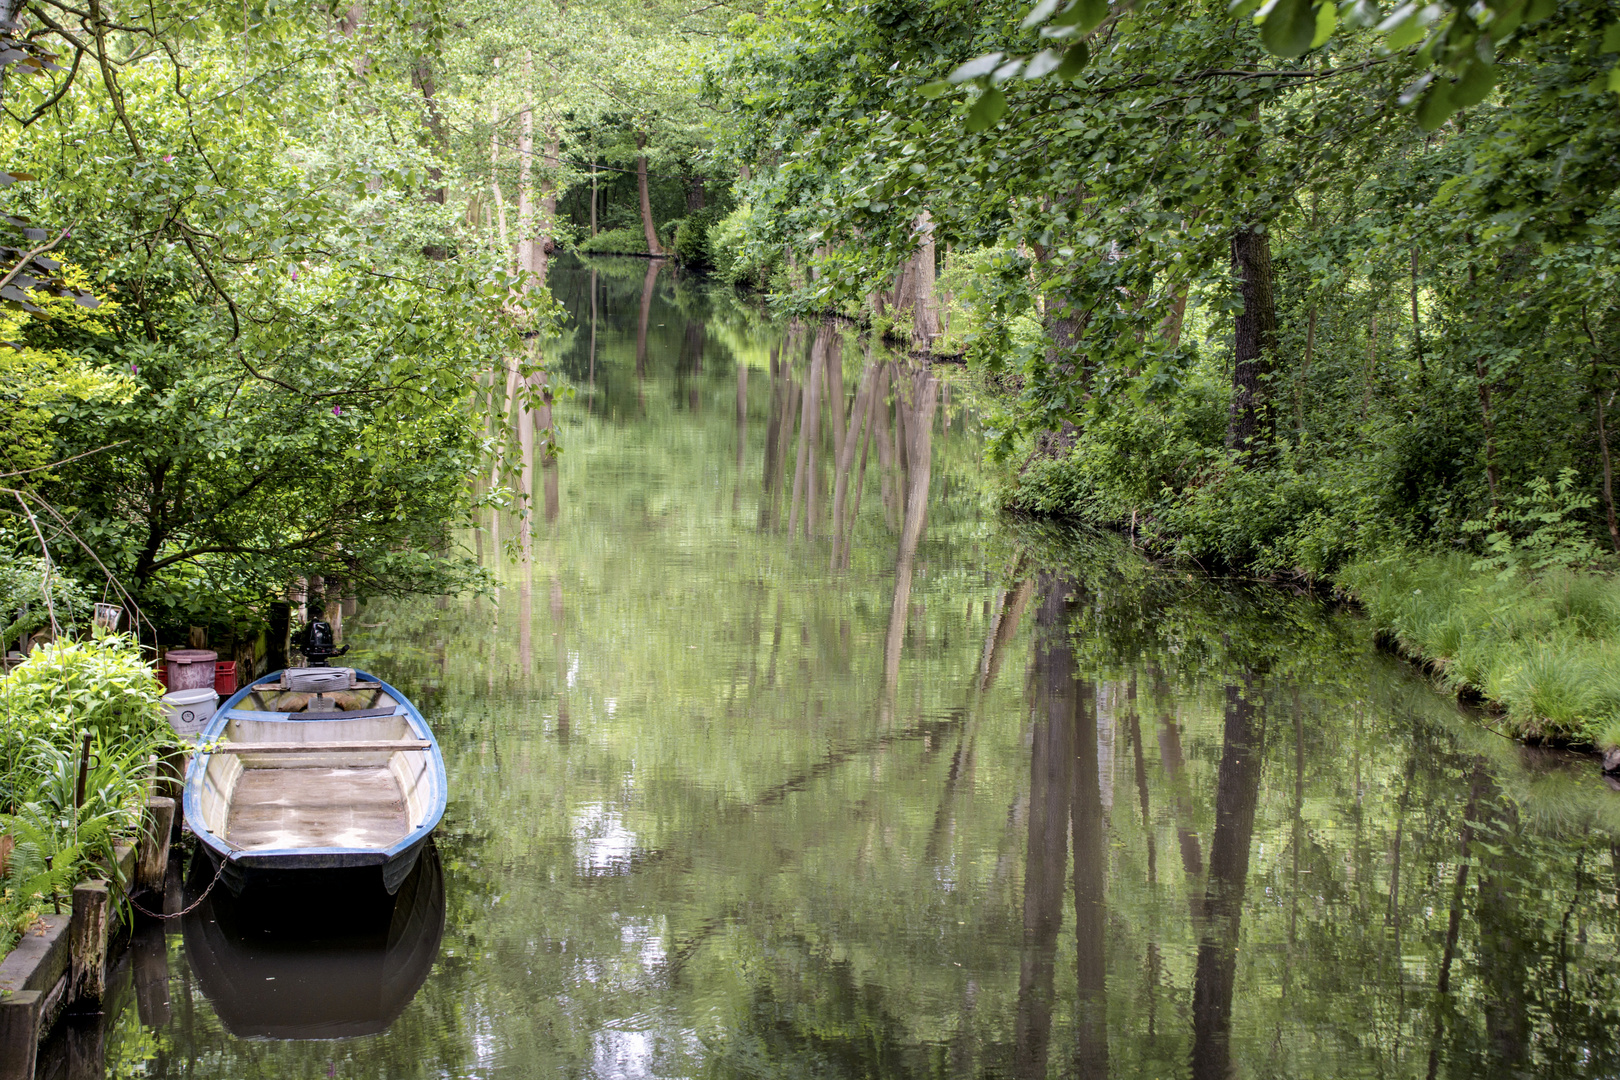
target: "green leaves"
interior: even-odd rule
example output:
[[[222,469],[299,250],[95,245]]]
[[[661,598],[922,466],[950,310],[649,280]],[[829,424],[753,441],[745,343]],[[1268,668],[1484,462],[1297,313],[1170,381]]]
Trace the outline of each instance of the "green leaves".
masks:
[[[1089,47],[1086,42],[1082,41],[1070,46],[1065,52],[1062,64],[1058,68],[1056,73],[1059,78],[1068,81],[1074,80],[1087,65],[1090,57]]]
[[[1060,29],[1071,29],[1076,33],[1085,34],[1096,28],[1108,16],[1109,6],[1107,0],[1075,0],[1065,10],[1052,20],[1052,27]]]
[[[978,100],[970,108],[965,125],[967,132],[976,133],[984,131],[996,123],[1005,114],[1007,107],[1006,97],[999,88],[991,87],[982,93]]]
[[[1030,29],[1046,21],[1057,9],[1060,0],[1042,0],[1025,16],[1020,25],[1020,29]]]
[[[960,65],[949,74],[946,81],[951,84],[957,84],[988,76],[997,68],[1005,55],[1002,51],[979,56]]]
[[[1263,45],[1274,54],[1291,58],[1302,55],[1311,48],[1318,31],[1318,17],[1311,0],[1269,0],[1255,16],[1255,21],[1260,24],[1260,33]],[[1333,6],[1325,0],[1323,7],[1331,11]],[[1331,33],[1332,25],[1330,21],[1326,32]]]

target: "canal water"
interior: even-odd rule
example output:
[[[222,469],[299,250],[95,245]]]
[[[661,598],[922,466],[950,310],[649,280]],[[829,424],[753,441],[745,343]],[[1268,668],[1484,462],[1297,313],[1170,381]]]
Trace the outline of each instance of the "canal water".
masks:
[[[1336,1077],[1611,1076],[1620,1070],[1620,800],[1589,761],[1519,749],[1375,648],[1362,621],[1315,598],[1169,571],[1142,560],[1120,539],[999,518],[985,500],[978,425],[953,370],[917,370],[840,329],[773,320],[728,295],[636,259],[556,271],[571,321],[561,340],[538,347],[550,366],[544,389],[525,366],[493,382],[492,426],[517,484],[528,447],[533,494],[466,536],[498,586],[489,596],[368,605],[346,623],[360,659],[422,705],[444,746],[452,794],[436,850],[392,907],[321,896],[305,930],[219,897],[164,931],[144,929],[102,1018],[76,1019],[53,1046],[40,1075],[187,1077]]]

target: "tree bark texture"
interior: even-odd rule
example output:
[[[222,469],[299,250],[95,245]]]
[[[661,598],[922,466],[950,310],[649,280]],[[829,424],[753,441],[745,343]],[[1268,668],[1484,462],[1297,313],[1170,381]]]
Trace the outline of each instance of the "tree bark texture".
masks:
[[[520,162],[519,184],[518,267],[520,275],[537,273],[536,257],[534,187],[534,114],[532,81],[533,75],[532,54],[525,50],[523,65],[524,99],[520,114],[519,158]],[[526,280],[523,288],[527,291],[532,288],[534,283]]]
[[[1232,263],[1234,275],[1238,280],[1243,309],[1236,317],[1234,327],[1235,346],[1232,373],[1232,397],[1226,442],[1228,449],[1241,453],[1263,451],[1273,443],[1275,434],[1275,411],[1270,400],[1277,344],[1277,328],[1273,272],[1268,233],[1249,226],[1235,234],[1232,241]]]
[[[639,202],[644,232],[649,254],[653,256],[660,256],[664,253],[659,245],[651,210],[648,177],[647,160],[644,154],[637,154],[636,165]],[[638,151],[644,150],[647,140],[645,133],[637,132],[636,143]]]
[[[554,240],[557,204],[557,173],[560,166],[560,138],[555,125],[548,123],[545,128],[543,171],[540,182],[540,222],[535,254],[535,272],[541,284],[546,282],[550,254],[556,245]]]
[[[908,300],[913,310],[913,348],[919,351],[928,351],[940,333],[940,316],[935,290],[936,283],[934,226],[930,214],[925,210],[918,215],[915,227],[919,247],[912,258],[912,269],[909,275],[911,290]]]

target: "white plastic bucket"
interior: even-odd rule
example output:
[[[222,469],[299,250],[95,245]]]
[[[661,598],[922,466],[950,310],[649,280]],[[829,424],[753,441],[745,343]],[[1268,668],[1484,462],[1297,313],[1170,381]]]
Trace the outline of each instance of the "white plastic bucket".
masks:
[[[175,691],[162,696],[161,702],[167,721],[177,734],[194,740],[213,716],[218,704],[218,694],[210,687]]]

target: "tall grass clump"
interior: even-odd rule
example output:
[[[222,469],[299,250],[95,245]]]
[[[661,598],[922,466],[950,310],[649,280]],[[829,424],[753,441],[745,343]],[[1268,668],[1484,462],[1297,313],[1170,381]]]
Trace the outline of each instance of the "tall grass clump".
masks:
[[[153,756],[170,741],[158,702],[163,690],[132,640],[114,636],[97,640],[44,644],[0,681],[0,903],[0,956],[45,909],[59,909],[77,881],[114,867],[114,846],[136,839],[141,827]]]
[[[1481,696],[1503,711],[1503,732],[1521,738],[1611,748],[1620,745],[1620,579],[1599,570],[1551,566],[1540,569],[1483,566],[1468,554],[1421,556],[1403,552],[1351,565],[1340,576],[1341,585],[1360,600],[1374,624],[1405,654],[1426,663],[1441,683],[1457,693]]]

